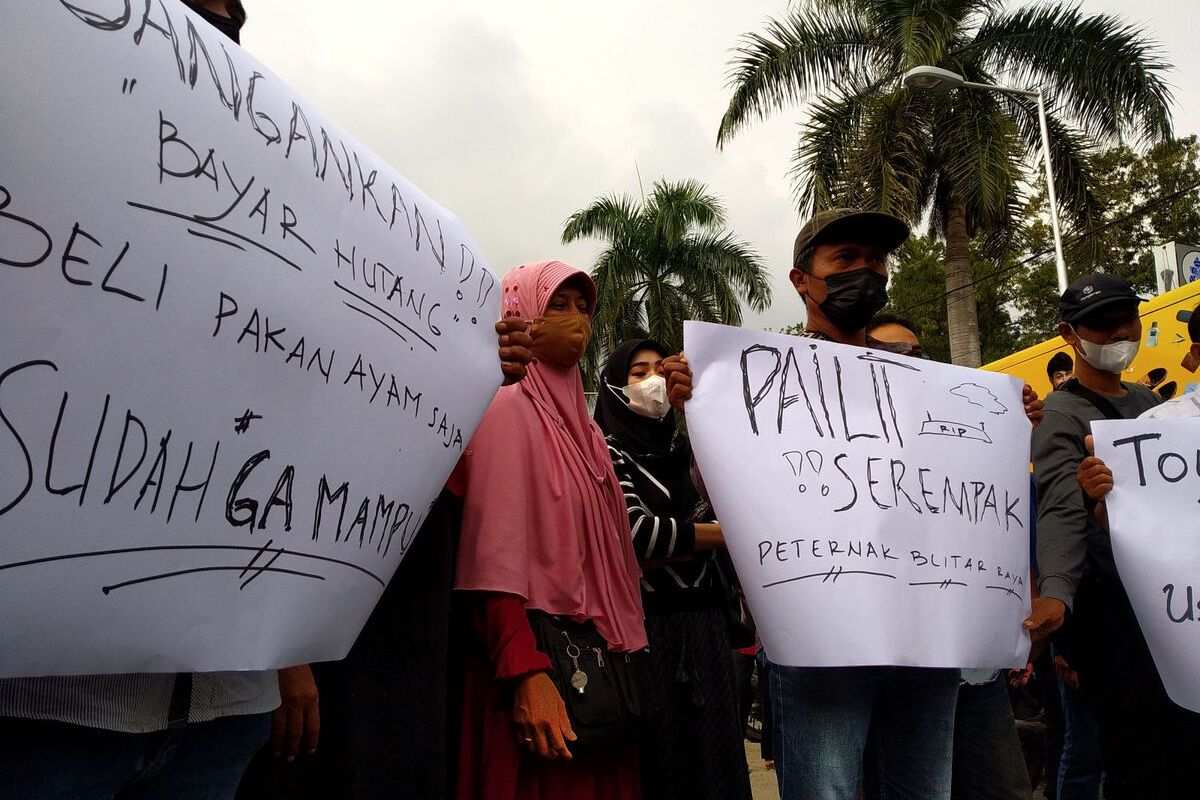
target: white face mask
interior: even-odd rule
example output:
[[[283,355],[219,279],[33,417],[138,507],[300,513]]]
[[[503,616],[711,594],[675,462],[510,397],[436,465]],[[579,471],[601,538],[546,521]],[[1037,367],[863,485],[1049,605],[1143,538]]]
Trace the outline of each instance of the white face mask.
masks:
[[[1076,350],[1086,362],[1099,371],[1121,374],[1133,361],[1140,347],[1140,341],[1122,341],[1103,345],[1090,342],[1079,336],[1080,348]]]
[[[657,420],[663,419],[670,410],[667,395],[667,386],[666,379],[660,375],[653,375],[638,383],[628,385],[621,390],[629,400],[629,408],[636,413],[644,417]]]

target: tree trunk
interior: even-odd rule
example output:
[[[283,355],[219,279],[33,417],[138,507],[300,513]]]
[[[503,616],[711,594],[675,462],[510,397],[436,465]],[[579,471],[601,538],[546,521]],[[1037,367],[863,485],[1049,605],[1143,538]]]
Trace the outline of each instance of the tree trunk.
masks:
[[[969,240],[965,204],[952,196],[943,215],[946,244],[945,262],[947,299],[948,331],[952,363],[970,367],[980,367],[981,357],[975,288],[970,267]]]

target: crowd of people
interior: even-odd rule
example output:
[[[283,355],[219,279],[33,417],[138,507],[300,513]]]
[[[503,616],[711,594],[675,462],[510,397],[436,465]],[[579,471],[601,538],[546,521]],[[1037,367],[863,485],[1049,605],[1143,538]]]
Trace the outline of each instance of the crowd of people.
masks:
[[[734,654],[750,630],[724,540],[682,427],[693,380],[686,357],[641,337],[614,348],[599,376],[594,412],[588,409],[579,366],[590,339],[597,290],[587,273],[555,260],[514,267],[503,278],[496,344],[505,379],[432,511],[346,660],[264,672],[71,676],[0,680],[0,798],[50,799],[460,798],[464,800],[748,800],[751,795],[743,746],[744,703],[739,702]],[[1026,386],[1037,508],[1032,613],[1023,625],[1049,660],[1067,735],[1048,790],[1063,800],[1114,800],[1195,797],[1200,789],[1188,752],[1200,733],[1200,717],[1168,699],[1114,564],[1103,508],[1113,472],[1090,452],[1089,422],[1143,416],[1198,416],[1200,404],[1189,394],[1170,402],[1121,376],[1141,342],[1140,299],[1120,278],[1099,274],[1075,282],[1061,295],[1059,332],[1075,354],[1050,361],[1051,394],[1043,401]],[[768,664],[772,755],[783,800],[875,798],[1029,800],[1031,790],[1007,690],[1028,673],[888,666],[816,668]],[[901,317],[878,316],[887,301],[888,258],[911,234],[905,222],[885,214],[834,208],[809,219],[796,238],[790,277],[807,315],[803,336],[924,359],[919,330]],[[187,2],[232,39],[246,17],[239,1]],[[1200,359],[1200,308],[1188,324],[1194,358]]]

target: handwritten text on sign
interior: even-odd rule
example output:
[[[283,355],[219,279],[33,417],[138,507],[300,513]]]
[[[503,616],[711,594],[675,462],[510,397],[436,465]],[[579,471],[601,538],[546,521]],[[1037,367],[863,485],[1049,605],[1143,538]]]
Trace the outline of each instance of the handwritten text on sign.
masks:
[[[1096,453],[1113,471],[1115,485],[1106,502],[1114,557],[1121,579],[1169,696],[1180,705],[1200,713],[1200,677],[1195,666],[1200,662],[1200,518],[1200,419],[1101,421],[1092,423]]]
[[[1029,494],[1029,424],[1023,412],[1020,383],[1010,377],[814,340],[697,323],[686,323],[686,348],[695,376],[695,394],[686,411],[698,461],[770,659],[786,665],[817,666],[890,664],[953,667],[1023,666],[1029,642],[1020,625],[1028,610]]]
[[[0,602],[5,616],[0,676],[94,672],[249,669],[344,656],[406,550],[500,381],[491,326],[498,309],[496,280],[461,223],[305,102],[267,69],[174,0],[137,3],[21,0],[4,4],[0,37],[0,301]]]

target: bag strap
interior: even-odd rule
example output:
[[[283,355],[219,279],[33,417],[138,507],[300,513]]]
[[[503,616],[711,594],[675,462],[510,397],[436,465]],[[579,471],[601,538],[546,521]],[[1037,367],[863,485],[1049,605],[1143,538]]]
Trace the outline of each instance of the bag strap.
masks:
[[[1109,399],[1090,389],[1080,384],[1077,378],[1071,378],[1058,388],[1087,401],[1108,420],[1120,420],[1126,418]],[[1081,495],[1090,520],[1097,504],[1080,488]],[[1084,431],[1086,435],[1088,425],[1084,424]],[[1131,387],[1126,391],[1135,391]]]
[[[1120,420],[1126,418],[1109,399],[1090,389],[1080,384],[1077,378],[1072,378],[1063,384],[1059,388],[1087,401],[1108,420]]]
[[[716,573],[718,582],[721,588],[727,595],[736,596],[739,590],[736,579],[736,573],[731,560],[726,551],[718,549],[713,552],[711,563]],[[734,573],[731,579],[730,572]]]

